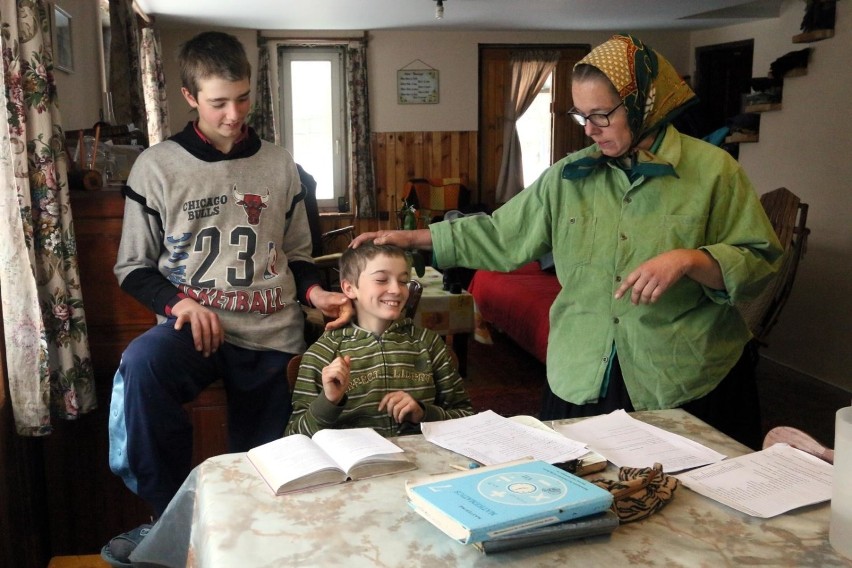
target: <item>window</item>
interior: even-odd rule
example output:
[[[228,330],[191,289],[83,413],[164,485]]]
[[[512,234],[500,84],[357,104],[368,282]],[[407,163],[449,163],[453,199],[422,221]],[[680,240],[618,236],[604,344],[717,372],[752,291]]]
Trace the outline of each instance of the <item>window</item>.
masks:
[[[280,115],[282,119],[283,145],[293,154],[295,161],[317,180],[317,201],[320,208],[337,208],[339,197],[347,198],[346,168],[347,158],[344,115],[346,102],[342,47],[305,48],[301,47],[280,47],[279,52]]]
[[[551,132],[552,74],[551,74],[531,105],[521,117],[516,121],[516,127],[521,145],[524,187],[528,186],[539,177],[542,172],[551,165]]]

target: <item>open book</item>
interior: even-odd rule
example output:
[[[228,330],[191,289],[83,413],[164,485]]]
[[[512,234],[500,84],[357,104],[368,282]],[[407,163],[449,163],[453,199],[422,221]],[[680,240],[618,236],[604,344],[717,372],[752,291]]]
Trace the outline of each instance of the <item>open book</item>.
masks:
[[[325,429],[314,434],[312,438],[301,434],[287,436],[249,450],[247,457],[276,495],[318,486],[340,483],[349,480],[356,480],[415,469],[416,464],[403,455],[403,450],[368,427],[352,429]]]

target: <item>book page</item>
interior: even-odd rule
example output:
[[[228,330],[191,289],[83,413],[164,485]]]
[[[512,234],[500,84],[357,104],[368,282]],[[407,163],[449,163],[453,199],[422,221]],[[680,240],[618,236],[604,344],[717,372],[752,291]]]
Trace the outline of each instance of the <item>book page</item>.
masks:
[[[305,435],[299,434],[294,434],[251,449],[247,454],[248,458],[271,487],[277,493],[287,484],[302,478],[307,478],[318,472],[331,469],[341,472],[338,477],[341,482],[344,476],[338,465],[315,443]],[[300,483],[297,488],[308,486],[313,483]],[[328,482],[327,475],[316,483]]]
[[[622,409],[607,414],[589,418],[575,423],[555,426],[557,431],[571,438],[585,442],[592,449],[617,466],[634,467],[651,467],[656,463],[662,463],[664,471],[671,473],[716,462],[725,459],[724,455],[685,437],[669,432],[631,417]]]
[[[578,458],[588,453],[585,445],[570,439],[558,433],[546,431],[505,418],[491,411],[485,411],[472,416],[442,421],[421,423],[421,430],[426,440],[477,461],[485,465],[493,465],[523,458],[530,457],[551,463],[556,463]]]
[[[335,460],[338,466],[345,472],[349,472],[354,465],[368,458],[378,458],[383,455],[390,454],[403,453],[403,450],[370,428],[354,428],[352,429],[326,429],[316,432],[313,436],[313,441]]]
[[[833,466],[809,454],[785,444],[775,444],[767,449],[696,469],[676,476],[685,485],[698,493],[752,516],[766,518],[772,517],[796,508],[825,501],[831,499]]]

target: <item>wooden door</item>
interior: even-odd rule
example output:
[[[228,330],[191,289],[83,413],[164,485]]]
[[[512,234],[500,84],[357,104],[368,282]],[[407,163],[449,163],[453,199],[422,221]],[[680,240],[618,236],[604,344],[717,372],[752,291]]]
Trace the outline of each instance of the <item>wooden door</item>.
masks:
[[[503,132],[505,89],[510,79],[510,69],[509,64],[512,53],[522,50],[558,49],[562,54],[553,75],[553,100],[551,130],[552,161],[560,159],[569,153],[587,145],[582,129],[573,124],[567,116],[567,112],[573,105],[571,98],[571,71],[575,63],[589,52],[589,46],[573,46],[538,44],[534,45],[484,45],[480,47],[479,76],[479,163],[480,201],[493,209],[497,206],[495,192],[503,150]]]
[[[691,134],[701,137],[725,125],[728,119],[742,112],[742,99],[750,90],[753,60],[753,40],[742,41],[701,47],[696,49],[696,72],[694,89],[699,99],[698,107],[693,112],[697,117],[700,130]]]

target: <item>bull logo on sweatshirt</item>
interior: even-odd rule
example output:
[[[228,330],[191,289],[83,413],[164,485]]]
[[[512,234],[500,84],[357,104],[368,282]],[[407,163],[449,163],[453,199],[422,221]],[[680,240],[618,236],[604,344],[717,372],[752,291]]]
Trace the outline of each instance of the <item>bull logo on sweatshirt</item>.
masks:
[[[268,188],[266,195],[263,195],[239,192],[234,184],[233,191],[235,199],[235,205],[243,207],[246,213],[249,225],[258,225],[262,210],[268,207],[267,203],[269,199],[270,195]]]

